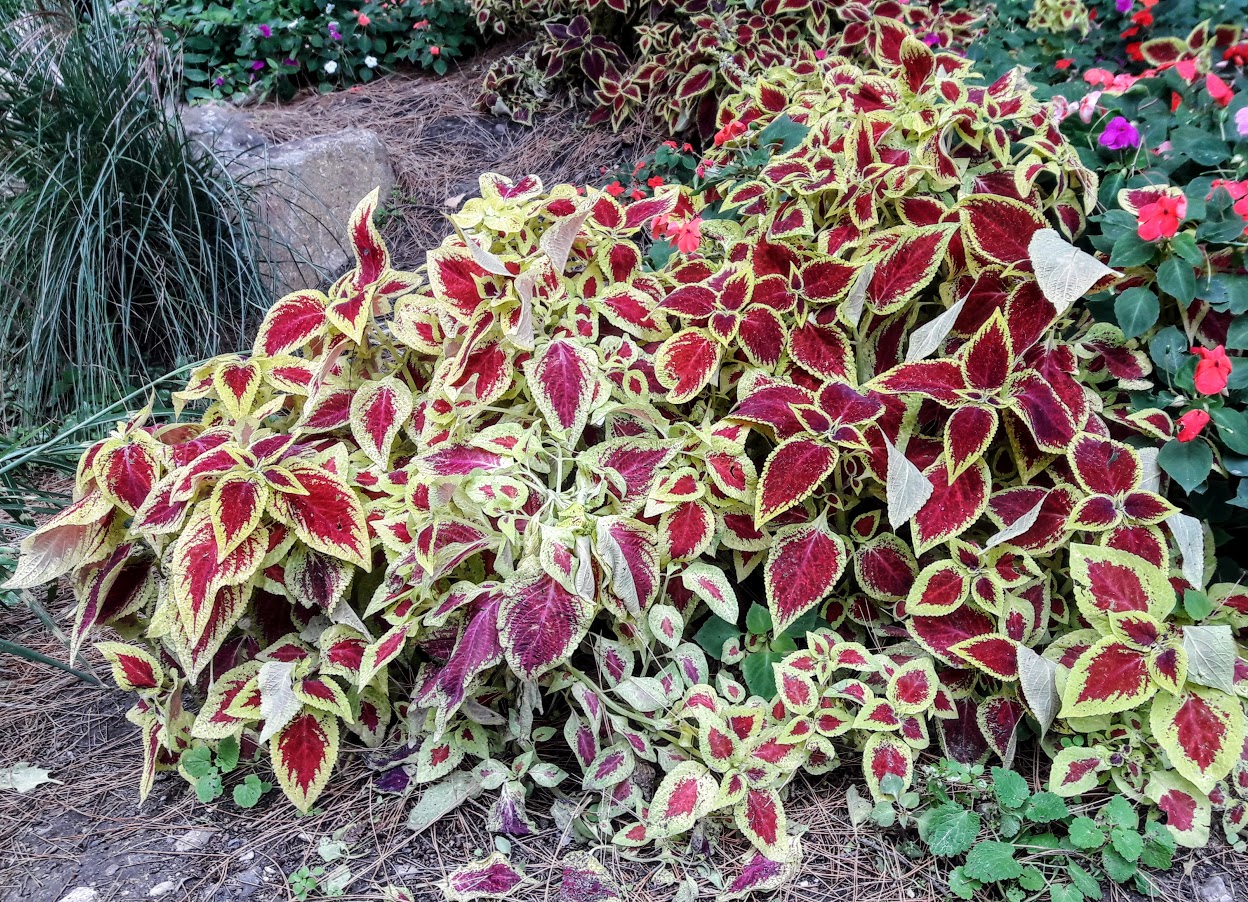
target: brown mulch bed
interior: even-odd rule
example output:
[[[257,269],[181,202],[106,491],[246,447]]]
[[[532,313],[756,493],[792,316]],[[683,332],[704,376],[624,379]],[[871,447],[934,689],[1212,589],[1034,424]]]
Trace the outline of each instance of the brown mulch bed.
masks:
[[[446,76],[395,74],[339,92],[324,95],[306,94],[286,103],[253,109],[250,124],[273,141],[294,140],[348,128],[367,128],[380,134],[396,173],[397,190],[386,206],[391,215],[384,228],[398,266],[410,268],[424,262],[424,251],[437,246],[452,229],[445,218],[466,198],[476,194],[479,174],[492,171],[514,179],[534,173],[547,185],[602,183],[601,167],[630,166],[662,139],[636,125],[617,135],[608,129],[586,127],[583,113],[568,104],[541,115],[532,129],[478,110],[473,106],[484,73],[494,59],[516,48],[506,44],[476,56]]]

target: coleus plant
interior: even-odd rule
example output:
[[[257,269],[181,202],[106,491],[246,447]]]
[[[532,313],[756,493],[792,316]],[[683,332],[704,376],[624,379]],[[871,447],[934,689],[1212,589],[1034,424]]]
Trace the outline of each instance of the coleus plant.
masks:
[[[832,54],[850,55],[860,51],[876,20],[887,18],[936,46],[964,46],[978,33],[983,13],[966,9],[944,12],[940,3],[862,2],[855,0],[734,0],[713,3],[706,0],[520,0],[470,0],[480,26],[501,33],[520,25],[539,26],[537,39],[520,54],[498,60],[486,75],[477,104],[484,109],[529,124],[535,112],[563,90],[592,108],[590,122],[609,122],[616,131],[634,119],[658,125],[671,135],[694,130],[706,138],[723,95],[770,68]]]
[[[1157,568],[1145,588],[1157,594],[1176,568],[1198,589],[1207,563],[1200,523],[1175,515],[1124,438],[1133,422],[1093,389],[1126,340],[1111,326],[1094,330],[1077,298],[1117,275],[1073,246],[1097,184],[1018,77],[981,85],[961,58],[939,52],[882,18],[865,37],[874,69],[835,56],[761,78],[719,111],[721,129],[740,121],[709,161],[720,177],[701,192],[663,190],[635,202],[601,191],[486,175],[420,273],[396,272],[373,224],[374,193],[349,223],[357,265],[326,291],[297,291],[274,304],[249,354],[217,358],[196,371],[180,400],[198,410],[194,421],[153,426],[140,414],[83,456],[74,504],[27,540],[13,584],[32,585],[69,573],[81,599],[73,642],[106,625],[130,642],[104,645],[120,684],[140,693],[132,715],[145,736],[144,787],[188,750],[236,736],[245,752],[267,746],[279,784],[301,811],[313,806],[334,768],[344,729],[378,752],[379,786],[439,790],[413,814],[496,790],[489,825],[510,835],[533,831],[528,790],[548,786],[575,802],[560,809],[582,834],[629,846],[674,840],[708,817],[732,820],[754,845],[732,892],[771,886],[795,870],[801,842],[787,824],[782,795],[793,776],[856,760],[877,799],[898,798],[932,739],[954,760],[1009,759],[1028,731],[1056,736],[1093,728],[1083,712],[1054,717],[1064,667],[1085,624],[1085,606],[1068,604],[1070,556],[1125,555]],[[712,616],[756,637],[743,651],[768,651],[775,690],[737,669],[730,638],[710,655],[694,640]],[[653,269],[642,265],[648,235],[696,214],[707,217],[697,239]],[[574,796],[548,751],[561,732],[587,797]],[[1181,734],[1141,750],[1146,772],[1187,748]],[[1166,649],[1183,619],[1161,604],[1146,608]],[[1221,749],[1207,765],[1199,748],[1188,755],[1215,786],[1233,764]],[[1131,658],[1162,673],[1162,653],[1136,635]],[[1207,624],[1240,668],[1232,622]],[[1187,682],[1172,673],[1167,698],[1195,682],[1189,655]],[[1103,608],[1136,610],[1109,590]],[[761,137],[783,116],[785,141]],[[774,159],[746,152],[758,140]]]

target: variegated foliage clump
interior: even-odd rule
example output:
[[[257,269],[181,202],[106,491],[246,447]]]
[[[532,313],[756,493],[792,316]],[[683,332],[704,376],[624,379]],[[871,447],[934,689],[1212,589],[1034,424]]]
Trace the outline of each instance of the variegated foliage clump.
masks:
[[[232,736],[268,749],[280,785],[306,811],[330,779],[343,727],[368,747],[383,743],[384,787],[453,783],[455,792],[497,792],[491,826],[519,835],[534,829],[524,801],[533,784],[589,793],[562,811],[585,833],[629,845],[672,840],[709,818],[735,823],[756,847],[741,886],[771,885],[794,867],[799,851],[781,799],[793,776],[853,764],[878,798],[897,797],[910,784],[916,756],[934,742],[958,761],[1010,758],[1018,742],[1038,735],[1056,759],[1053,790],[1073,794],[1110,779],[1134,797],[1155,799],[1182,842],[1203,842],[1213,802],[1232,808],[1245,791],[1241,698],[1248,684],[1232,631],[1248,624],[1248,593],[1213,585],[1213,609],[1196,624],[1178,598],[1210,577],[1202,527],[1162,500],[1146,445],[1152,415],[1097,387],[1149,364],[1111,325],[1093,325],[1077,299],[1115,274],[1072,246],[1097,185],[1018,76],[979,84],[963,60],[902,37],[880,43],[870,72],[835,57],[755,81],[718,113],[726,138],[705,163],[712,188],[623,203],[602,192],[487,175],[421,273],[393,272],[365,201],[350,224],[358,264],[327,292],[295,292],[273,306],[250,355],[217,358],[195,374],[181,399],[206,406],[196,421],[162,427],[134,419],[83,457],[75,505],[29,539],[15,584],[33,585],[69,572],[80,598],[74,645],[105,624],[131,642],[101,644],[121,685],[135,690],[146,755],[143,790],[186,749]],[[691,639],[712,616],[739,628],[754,597],[764,601],[776,636],[801,622],[810,632],[772,645],[775,697],[752,696],[742,681],[740,638],[706,650]],[[698,222],[695,245],[656,269],[642,262],[648,236]],[[794,147],[769,154],[760,137],[783,115]],[[544,758],[576,762],[574,778]]]
[[[500,33],[520,27],[537,27],[537,38],[521,52],[498,59],[487,74],[478,101],[480,107],[527,124],[542,107],[565,93],[592,108],[591,122],[609,123],[616,130],[635,120],[658,126],[673,134],[699,129],[705,138],[723,95],[770,68],[837,55],[868,54],[891,34],[913,32],[937,47],[966,46],[983,25],[983,14],[971,9],[942,10],[940,2],[907,3],[894,0],[776,0],[712,2],[705,0],[469,0],[480,28]]]

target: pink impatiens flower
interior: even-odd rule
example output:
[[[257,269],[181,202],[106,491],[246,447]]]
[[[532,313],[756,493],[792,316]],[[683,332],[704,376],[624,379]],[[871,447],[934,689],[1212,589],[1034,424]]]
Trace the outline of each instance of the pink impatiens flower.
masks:
[[[1172,238],[1177,233],[1179,225],[1186,216],[1187,204],[1185,195],[1161,195],[1154,202],[1145,204],[1139,208],[1137,230],[1140,238],[1146,241],[1155,241],[1161,238]]]
[[[1101,134],[1098,140],[1101,145],[1113,150],[1121,150],[1129,148],[1138,148],[1142,140],[1139,131],[1129,120],[1121,116],[1116,116],[1110,121]]]

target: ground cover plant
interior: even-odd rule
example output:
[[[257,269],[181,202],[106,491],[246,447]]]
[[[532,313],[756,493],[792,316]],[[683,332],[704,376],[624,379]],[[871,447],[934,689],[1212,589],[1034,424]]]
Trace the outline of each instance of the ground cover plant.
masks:
[[[161,31],[184,65],[182,75],[187,100],[290,98],[300,87],[311,86],[323,92],[357,83],[364,83],[404,65],[415,66],[445,75],[451,63],[473,48],[478,36],[464,0],[410,0],[403,2],[376,0],[360,4],[324,2],[317,0],[238,0],[222,3],[199,0],[150,0],[137,8],[136,18]]]
[[[0,52],[6,60],[0,78],[0,276],[9,298],[0,314],[0,425],[37,426],[79,410],[97,408],[183,363],[235,347],[264,311],[260,253],[251,227],[252,195],[215,160],[194,152],[179,124],[164,108],[172,83],[168,60],[141,35],[121,28],[101,3],[80,20],[76,7],[38,7],[16,0],[0,3]]]
[[[591,108],[590,123],[609,123],[617,131],[627,122],[638,118],[662,127],[666,134],[697,133],[706,138],[722,97],[765,69],[832,54],[850,55],[861,50],[876,20],[889,18],[935,47],[965,44],[977,31],[981,13],[964,9],[944,14],[940,4],[866,3],[837,0],[730,0],[721,3],[702,0],[589,0],[469,0],[480,28],[489,34],[536,28],[536,38],[523,51],[497,61],[485,78],[479,103],[482,108],[528,124],[540,108],[566,95]]]
[[[570,835],[625,847],[700,848],[727,826],[753,845],[723,897],[779,886],[799,869],[802,833],[785,815],[785,791],[798,776],[849,767],[866,783],[868,817],[914,826],[934,854],[962,860],[949,877],[951,892],[1047,893],[1058,902],[1093,896],[1098,877],[1134,882],[1139,864],[1163,867],[1174,844],[1202,846],[1215,820],[1233,837],[1248,814],[1244,714],[1248,669],[1237,644],[1248,610],[1237,567],[1214,556],[1214,531],[1169,503],[1153,454],[1170,422],[1165,396],[1133,395],[1154,370],[1132,324],[1081,298],[1147,278],[1121,260],[1117,270],[1076,247],[1100,196],[1118,196],[1016,72],[988,83],[961,56],[935,48],[884,16],[862,38],[870,63],[824,53],[746,81],[717,107],[705,156],[670,145],[644,183],[583,189],[487,175],[419,273],[396,272],[374,225],[377,196],[365,200],[348,226],[357,264],[327,291],[294,292],[272,306],[248,353],[220,356],[196,370],[178,400],[189,413],[172,425],[139,412],[81,458],[73,504],[26,540],[10,586],[21,589],[67,575],[80,597],[73,646],[107,625],[122,638],[98,646],[137,701],[129,716],[143,732],[145,793],[160,770],[178,768],[206,798],[267,756],[277,783],[300,811],[315,807],[347,738],[373,749],[381,789],[422,791],[411,817],[418,827],[474,796],[489,794],[491,829],[523,836],[547,813]],[[498,853],[447,875],[448,898],[508,892],[527,878]],[[1053,759],[1048,789],[1034,793],[1009,767],[1022,744]],[[555,800],[538,813],[533,790]]]

